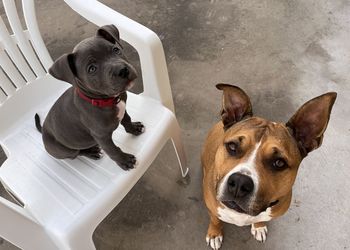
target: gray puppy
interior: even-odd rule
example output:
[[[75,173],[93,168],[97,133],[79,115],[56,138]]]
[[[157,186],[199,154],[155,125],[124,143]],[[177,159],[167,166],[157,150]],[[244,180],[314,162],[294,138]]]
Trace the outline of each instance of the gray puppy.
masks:
[[[128,61],[124,54],[120,41],[118,29],[113,25],[107,25],[99,28],[95,36],[84,40],[75,47],[72,53],[63,55],[55,61],[49,70],[50,75],[73,85],[63,93],[49,111],[42,127],[41,128],[39,115],[35,115],[35,123],[37,128],[42,134],[45,147],[48,153],[59,159],[68,158],[72,159],[80,155],[99,160],[101,156],[101,149],[124,170],[133,169],[136,162],[135,156],[124,152],[113,143],[112,134],[121,122],[127,132],[136,135],[143,133],[144,127],[141,122],[133,122],[125,109],[127,97],[126,91],[132,87],[133,81],[137,76],[136,70]]]

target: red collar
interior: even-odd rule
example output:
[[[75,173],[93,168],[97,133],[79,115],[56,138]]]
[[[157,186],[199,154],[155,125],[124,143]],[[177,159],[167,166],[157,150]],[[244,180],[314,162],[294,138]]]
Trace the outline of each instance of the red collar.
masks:
[[[79,88],[75,88],[75,91],[79,97],[86,101],[90,103],[94,106],[101,107],[112,107],[119,103],[121,101],[120,96],[115,97],[107,98],[94,99],[87,96],[83,93],[82,92]]]

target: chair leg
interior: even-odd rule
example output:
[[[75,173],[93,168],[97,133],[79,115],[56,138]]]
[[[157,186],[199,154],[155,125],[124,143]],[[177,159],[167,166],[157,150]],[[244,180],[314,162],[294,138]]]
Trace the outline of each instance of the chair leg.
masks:
[[[173,121],[172,120],[171,135],[171,139],[178,159],[179,165],[181,172],[182,177],[186,177],[189,171],[188,167],[185,166],[187,166],[187,162],[186,157],[184,146],[181,139],[181,130],[175,117]]]
[[[58,250],[59,248],[43,227],[34,220],[27,210],[7,200],[0,196],[0,216],[1,220],[0,229],[0,236],[18,247],[22,249],[30,249],[45,250],[47,249]]]

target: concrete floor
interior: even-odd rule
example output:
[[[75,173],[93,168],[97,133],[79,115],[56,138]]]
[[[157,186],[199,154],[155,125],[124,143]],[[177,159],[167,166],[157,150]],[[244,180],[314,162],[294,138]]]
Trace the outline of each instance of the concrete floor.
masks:
[[[286,121],[299,106],[311,98],[327,91],[338,91],[338,96],[322,147],[308,156],[302,163],[294,189],[293,201],[289,211],[286,215],[269,223],[269,233],[267,242],[261,245],[252,238],[248,227],[239,228],[233,225],[225,225],[224,249],[350,249],[350,181],[349,157],[350,125],[350,42],[350,2],[346,0],[296,0],[251,0],[247,1],[209,0],[167,1],[153,0],[105,0],[106,4],[154,30],[162,39],[166,55],[177,116],[183,129],[183,136],[191,170],[191,182],[187,185],[181,184],[175,155],[170,144],[166,145],[148,171],[121,203],[97,228],[94,237],[97,249],[206,249],[205,238],[208,222],[208,218],[201,194],[201,170],[199,158],[201,146],[208,130],[219,118],[220,94],[213,85],[219,82],[236,83],[250,94],[256,115],[278,121]],[[71,50],[76,43],[94,33],[96,28],[77,15],[60,0],[39,0],[37,4],[40,27],[45,41],[53,58]],[[0,244],[0,250],[16,248],[3,240]],[[135,52],[130,50],[131,58],[137,58]],[[4,13],[1,5],[0,13]]]

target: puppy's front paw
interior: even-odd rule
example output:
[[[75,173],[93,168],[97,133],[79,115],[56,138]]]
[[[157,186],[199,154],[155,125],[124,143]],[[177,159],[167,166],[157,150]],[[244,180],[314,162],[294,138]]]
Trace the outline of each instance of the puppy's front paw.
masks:
[[[267,238],[267,231],[268,233],[267,227],[266,225],[261,227],[255,227],[253,223],[251,226],[251,233],[256,240],[260,242],[265,242]]]
[[[129,170],[134,168],[137,162],[136,158],[135,156],[131,154],[123,153],[122,157],[121,155],[121,160],[118,160],[118,165],[124,170]]]
[[[144,125],[140,122],[131,122],[131,125],[130,125],[125,128],[126,132],[130,133],[137,136],[138,135],[142,134],[145,130],[145,129]]]
[[[209,233],[206,237],[206,242],[208,247],[209,245],[213,250],[217,250],[220,249],[223,241],[223,235],[209,235]]]

